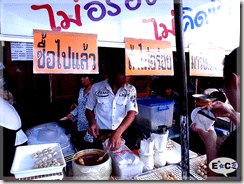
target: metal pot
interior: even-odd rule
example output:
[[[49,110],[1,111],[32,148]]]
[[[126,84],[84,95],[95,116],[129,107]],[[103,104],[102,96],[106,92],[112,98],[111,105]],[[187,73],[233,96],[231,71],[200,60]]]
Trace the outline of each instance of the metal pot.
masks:
[[[106,153],[102,150],[98,149],[87,149],[78,152],[73,156],[72,163],[73,176],[74,180],[109,180],[110,176],[112,172],[112,161],[111,157],[107,154],[106,155],[103,159],[104,159],[103,162],[99,163],[96,165],[82,165],[76,162],[77,158],[81,157],[82,158],[86,157],[84,156],[94,155],[101,156]]]

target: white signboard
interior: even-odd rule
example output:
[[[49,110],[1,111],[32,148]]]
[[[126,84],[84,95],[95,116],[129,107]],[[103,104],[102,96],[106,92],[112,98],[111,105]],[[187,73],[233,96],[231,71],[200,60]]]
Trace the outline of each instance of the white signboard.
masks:
[[[62,31],[69,32],[94,34],[98,35],[98,41],[114,42],[124,43],[124,38],[146,39],[167,41],[171,42],[173,47],[175,46],[175,33],[173,0],[105,0],[99,0],[95,1],[89,0],[85,1],[79,0],[33,0],[29,1],[23,0],[1,0],[1,35],[3,39],[5,35],[20,35],[33,36],[33,29],[42,30]],[[185,48],[190,43],[211,43],[222,47],[226,50],[232,50],[239,45],[240,33],[240,0],[187,0],[183,2],[183,11]]]
[[[14,42],[11,42],[11,60],[14,61],[33,61],[33,43]]]

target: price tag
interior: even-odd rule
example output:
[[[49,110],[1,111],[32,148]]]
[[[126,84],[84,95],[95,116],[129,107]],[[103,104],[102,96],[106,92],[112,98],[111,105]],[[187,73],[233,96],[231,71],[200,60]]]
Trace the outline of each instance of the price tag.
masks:
[[[171,43],[167,41],[149,40],[141,39],[125,38],[126,58],[126,75],[165,75],[170,76],[174,75],[173,64],[172,52],[171,47]]]

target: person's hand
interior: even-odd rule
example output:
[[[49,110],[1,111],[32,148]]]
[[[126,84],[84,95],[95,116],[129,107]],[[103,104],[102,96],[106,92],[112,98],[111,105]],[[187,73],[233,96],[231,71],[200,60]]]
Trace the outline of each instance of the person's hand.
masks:
[[[114,132],[110,138],[108,144],[108,148],[109,146],[111,151],[115,151],[115,150],[119,149],[119,148],[121,145],[121,135],[115,132]]]
[[[196,127],[196,123],[193,123],[191,126],[191,130],[198,133],[199,135],[203,141],[207,149],[209,147],[216,146],[217,136],[217,135],[213,127],[212,127],[207,131],[203,129],[197,128]]]
[[[230,117],[232,110],[233,112],[233,107],[231,105],[224,103],[220,101],[216,101],[211,104],[207,106],[203,106],[201,109],[207,108],[213,112],[216,117]]]
[[[207,106],[204,106],[200,108],[202,109],[207,108],[213,112],[216,117],[225,117],[229,118],[238,128],[240,125],[240,113],[235,111],[235,109],[229,104],[218,101],[215,102]]]
[[[92,125],[88,127],[88,133],[94,137],[95,137],[96,139],[99,134],[99,129],[97,125],[98,124],[92,124]]]
[[[74,115],[70,113],[67,117],[69,120],[72,120],[74,116],[72,116]]]

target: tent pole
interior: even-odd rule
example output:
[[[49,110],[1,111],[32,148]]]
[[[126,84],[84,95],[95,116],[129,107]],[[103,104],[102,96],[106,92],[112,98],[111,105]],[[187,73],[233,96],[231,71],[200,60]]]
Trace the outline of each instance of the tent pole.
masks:
[[[176,47],[177,55],[177,59],[180,63],[181,70],[180,71],[180,86],[181,84],[180,93],[180,123],[181,131],[180,135],[181,141],[181,158],[182,176],[182,180],[189,180],[189,175],[190,177],[189,170],[189,133],[188,112],[188,108],[187,87],[187,81],[186,68],[186,64],[184,46],[184,42],[183,21],[183,0],[174,0],[174,4],[175,26]]]

